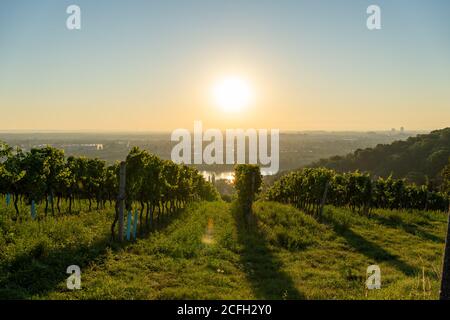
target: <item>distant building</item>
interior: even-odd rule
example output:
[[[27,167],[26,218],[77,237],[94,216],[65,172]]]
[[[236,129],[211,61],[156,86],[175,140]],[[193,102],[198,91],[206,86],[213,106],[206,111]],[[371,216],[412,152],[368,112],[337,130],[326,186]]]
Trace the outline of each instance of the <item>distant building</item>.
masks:
[[[400,130],[401,133],[404,133],[404,127],[401,127]]]
[[[65,145],[61,146],[66,150],[71,151],[79,151],[96,150],[98,151],[103,150],[104,147],[103,144],[68,144],[70,145]]]

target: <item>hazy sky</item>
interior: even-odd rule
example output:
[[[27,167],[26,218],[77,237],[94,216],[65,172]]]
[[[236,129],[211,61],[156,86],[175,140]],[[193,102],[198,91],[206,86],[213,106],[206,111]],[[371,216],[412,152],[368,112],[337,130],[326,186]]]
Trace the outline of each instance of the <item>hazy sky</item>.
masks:
[[[177,128],[192,128],[194,120],[201,120],[208,128],[279,128],[283,130],[377,130],[403,126],[407,129],[435,129],[450,126],[450,0],[335,1],[267,0],[153,0],[149,1],[59,0],[1,0],[0,8],[0,130],[173,130]],[[228,75],[236,75],[248,81],[254,91],[254,102],[241,112],[227,113],[212,103],[210,95],[214,82]],[[381,6],[382,30],[369,31],[366,26],[366,9],[371,3]],[[71,3],[81,6],[81,30],[70,31],[66,28],[67,8]]]

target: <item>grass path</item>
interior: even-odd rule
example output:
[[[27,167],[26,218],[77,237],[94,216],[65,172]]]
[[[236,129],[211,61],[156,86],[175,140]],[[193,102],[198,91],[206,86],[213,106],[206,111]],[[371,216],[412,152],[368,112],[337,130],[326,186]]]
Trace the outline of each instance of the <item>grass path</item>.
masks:
[[[235,242],[236,230],[233,216],[228,212],[229,205],[222,203],[204,203],[193,205],[162,230],[152,233],[149,237],[118,251],[108,251],[100,264],[94,264],[83,270],[82,280],[83,290],[76,292],[61,292],[49,294],[49,298],[126,299],[253,299],[252,291],[246,280],[246,275],[243,269]]]

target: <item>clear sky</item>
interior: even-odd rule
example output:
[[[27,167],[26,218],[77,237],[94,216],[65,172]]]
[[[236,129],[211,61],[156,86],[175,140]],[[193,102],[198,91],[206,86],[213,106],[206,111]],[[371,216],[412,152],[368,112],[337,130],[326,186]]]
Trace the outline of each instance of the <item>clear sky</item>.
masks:
[[[0,130],[44,130],[171,131],[177,128],[192,128],[194,120],[201,120],[207,128],[278,128],[284,130],[380,130],[403,126],[407,129],[436,129],[450,126],[450,0],[335,1],[267,0],[166,0],[137,1],[72,0],[1,0],[0,8]],[[217,106],[211,97],[214,84],[230,75],[244,79],[251,88],[253,101],[239,112],[227,112]],[[371,3],[381,6],[382,30],[369,31],[366,26],[366,9]],[[75,4],[81,7],[81,30],[70,31],[66,27],[67,5]]]

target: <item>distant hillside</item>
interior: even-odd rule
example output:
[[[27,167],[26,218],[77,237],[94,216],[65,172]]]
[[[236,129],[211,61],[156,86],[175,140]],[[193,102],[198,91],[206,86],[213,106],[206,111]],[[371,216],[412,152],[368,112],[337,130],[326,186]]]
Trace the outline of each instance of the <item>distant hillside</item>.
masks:
[[[352,153],[345,156],[336,156],[326,159],[322,159],[312,164],[311,167],[327,167],[341,172],[358,170],[369,172],[376,176],[381,176],[385,177],[392,174],[394,178],[405,178],[410,182],[420,184],[425,183],[428,178],[435,183],[440,184],[442,170],[449,161],[450,155],[450,127],[440,130],[433,131],[429,134],[422,134],[409,138],[405,141],[396,141],[390,144],[380,144],[373,148],[359,149]]]

